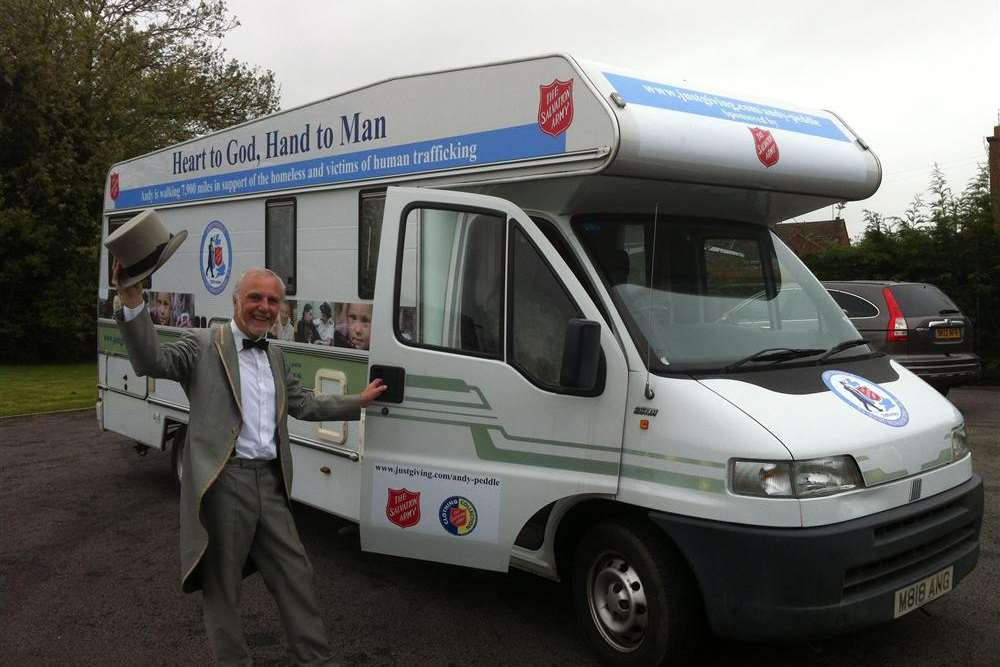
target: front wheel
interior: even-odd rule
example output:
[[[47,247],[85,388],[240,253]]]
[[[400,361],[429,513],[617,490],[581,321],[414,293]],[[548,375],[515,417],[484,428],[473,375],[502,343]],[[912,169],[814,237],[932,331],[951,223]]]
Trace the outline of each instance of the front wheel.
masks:
[[[606,521],[591,529],[579,544],[575,557],[572,583],[574,603],[578,617],[592,643],[607,664],[623,667],[644,665],[683,664],[693,657],[703,637],[704,623],[700,595],[686,564],[677,552],[653,526],[639,520]]]

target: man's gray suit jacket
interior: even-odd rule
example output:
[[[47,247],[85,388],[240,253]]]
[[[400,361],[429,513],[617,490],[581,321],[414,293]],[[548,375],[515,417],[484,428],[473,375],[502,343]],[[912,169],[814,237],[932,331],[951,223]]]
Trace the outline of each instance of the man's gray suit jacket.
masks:
[[[177,381],[182,385],[190,405],[189,419],[183,456],[180,509],[181,586],[186,593],[201,589],[198,567],[210,538],[201,520],[201,503],[206,493],[233,454],[243,420],[240,395],[239,363],[233,335],[228,324],[210,329],[193,329],[176,342],[160,343],[148,313],[148,307],[128,323],[119,313],[117,320],[131,362],[137,374]],[[286,493],[292,489],[292,467],[287,422],[287,415],[303,420],[324,421],[354,420],[360,418],[360,396],[316,396],[302,388],[298,379],[289,372],[283,352],[273,344],[267,352],[274,379],[276,406],[277,451]],[[251,562],[243,570],[247,574],[255,569]]]

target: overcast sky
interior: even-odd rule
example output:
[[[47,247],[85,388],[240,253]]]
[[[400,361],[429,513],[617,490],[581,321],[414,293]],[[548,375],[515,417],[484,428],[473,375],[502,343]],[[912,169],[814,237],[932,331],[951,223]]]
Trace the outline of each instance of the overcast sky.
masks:
[[[691,80],[733,93],[757,95],[802,106],[836,111],[873,149],[883,164],[883,185],[873,198],[848,205],[845,215],[852,237],[862,232],[861,211],[865,207],[887,215],[901,215],[915,194],[925,190],[934,161],[940,165],[954,191],[961,191],[986,156],[984,138],[998,122],[1000,102],[997,0],[870,0],[741,2],[737,0],[662,1],[614,0],[496,0],[492,2],[440,0],[302,0],[287,3],[229,0],[229,8],[242,24],[223,41],[229,56],[273,70],[282,89],[281,108],[290,108],[389,77],[553,52],[568,52],[579,57],[653,73],[670,84]],[[828,219],[832,211],[825,209],[798,219]]]

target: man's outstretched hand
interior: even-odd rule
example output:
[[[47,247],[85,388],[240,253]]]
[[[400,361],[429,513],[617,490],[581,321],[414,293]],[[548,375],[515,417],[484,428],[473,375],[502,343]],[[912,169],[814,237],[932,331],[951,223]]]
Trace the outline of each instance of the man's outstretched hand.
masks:
[[[370,383],[361,393],[361,406],[362,408],[366,407],[379,398],[388,388],[381,378],[377,378]]]
[[[112,284],[117,290],[122,303],[130,308],[134,308],[143,303],[142,290],[142,281],[126,288],[119,288],[118,285],[121,268],[120,262],[116,258],[112,271]]]

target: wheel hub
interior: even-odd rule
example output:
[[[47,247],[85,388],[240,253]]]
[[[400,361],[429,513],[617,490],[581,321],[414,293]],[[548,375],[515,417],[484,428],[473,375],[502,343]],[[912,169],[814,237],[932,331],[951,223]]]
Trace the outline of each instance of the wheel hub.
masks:
[[[606,641],[616,649],[623,652],[630,652],[638,648],[645,637],[648,624],[648,608],[645,588],[638,574],[625,558],[618,554],[605,553],[595,560],[588,578],[588,600],[593,620]]]

